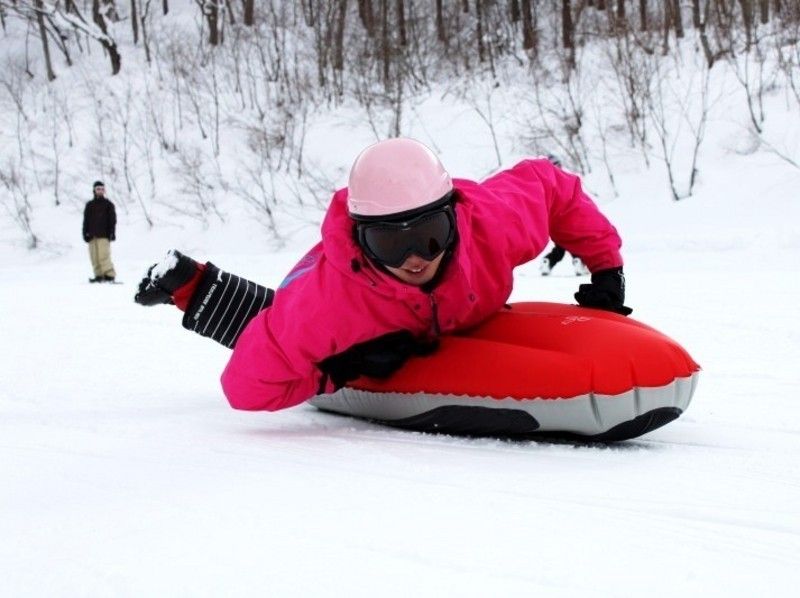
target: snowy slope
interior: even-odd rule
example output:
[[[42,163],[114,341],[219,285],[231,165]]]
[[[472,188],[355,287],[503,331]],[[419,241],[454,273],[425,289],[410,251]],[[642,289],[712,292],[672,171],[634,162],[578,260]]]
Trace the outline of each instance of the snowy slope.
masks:
[[[303,407],[275,414],[237,413],[226,407],[217,382],[227,351],[183,331],[173,308],[144,309],[131,302],[136,279],[161,242],[122,228],[114,252],[123,286],[88,285],[88,263],[80,244],[55,260],[9,252],[0,269],[0,334],[4,342],[0,396],[0,576],[3,595],[401,595],[710,596],[795,595],[800,549],[800,449],[798,282],[798,208],[793,192],[800,178],[785,167],[738,157],[719,165],[699,196],[675,205],[653,191],[659,187],[646,176],[628,176],[629,193],[603,206],[627,239],[629,302],[638,317],[680,340],[705,369],[693,405],[681,419],[640,439],[610,447],[448,438],[396,431]],[[514,297],[569,301],[578,281],[565,263],[543,280],[533,264],[519,269]],[[285,252],[212,255],[217,264],[274,284],[302,251],[302,245]],[[766,169],[773,181],[769,203],[753,201]]]
[[[454,438],[397,431],[303,407],[272,414],[236,412],[227,407],[218,383],[228,350],[183,331],[173,307],[143,309],[132,302],[136,282],[148,265],[171,247],[273,286],[317,236],[318,210],[292,214],[293,232],[282,246],[270,241],[257,224],[231,212],[227,223],[212,222],[208,229],[184,223],[148,231],[134,211],[122,213],[113,255],[123,286],[89,285],[89,259],[79,236],[80,206],[57,210],[37,206],[35,225],[47,243],[35,254],[21,250],[18,231],[3,223],[0,267],[0,596],[384,596],[795,596],[800,578],[800,327],[796,312],[800,293],[800,172],[768,152],[737,153],[746,143],[741,112],[724,111],[710,123],[696,196],[674,203],[657,163],[648,171],[619,140],[615,198],[599,169],[586,182],[623,236],[629,303],[636,317],[679,340],[704,368],[692,406],[680,419],[637,440],[608,446]],[[492,140],[474,112],[435,98],[408,111],[407,132],[435,146],[454,175],[480,179],[496,165]],[[343,179],[353,154],[372,137],[352,114],[321,115],[307,141],[309,157]],[[570,302],[579,282],[566,262],[542,279],[535,263],[518,269],[513,299]],[[768,99],[772,140],[796,154],[800,122],[776,95]],[[522,154],[513,142],[514,120],[499,121],[502,158],[509,164]],[[67,163],[76,176],[92,172],[92,164]]]

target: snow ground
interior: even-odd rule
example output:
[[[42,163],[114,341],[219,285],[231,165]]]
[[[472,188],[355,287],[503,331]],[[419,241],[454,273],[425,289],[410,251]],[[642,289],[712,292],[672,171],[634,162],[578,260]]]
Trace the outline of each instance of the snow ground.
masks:
[[[770,173],[746,172],[734,183],[721,174],[705,187],[716,191],[676,204],[631,193],[602,205],[627,239],[628,300],[637,317],[678,339],[705,368],[692,406],[682,418],[635,441],[606,446],[468,439],[403,432],[302,407],[274,414],[234,412],[226,406],[217,381],[228,351],[180,329],[178,313],[169,307],[146,310],[131,302],[135,284],[148,262],[163,254],[162,239],[122,227],[114,255],[123,286],[90,285],[88,261],[81,243],[55,259],[5,249],[0,272],[0,335],[4,346],[0,370],[0,593],[10,596],[431,595],[564,596],[794,596],[800,577],[800,379],[800,324],[796,315],[800,250],[795,174],[774,164]],[[579,282],[566,262],[542,279],[534,263],[519,269],[514,298],[568,301]],[[303,251],[300,245],[281,253],[196,255],[273,285]],[[754,202],[766,174],[775,182],[767,203]],[[744,162],[736,157],[727,172],[741,172]]]
[[[150,233],[123,211],[113,255],[123,286],[89,285],[89,260],[79,236],[80,213],[36,211],[36,230],[53,243],[32,255],[7,242],[20,234],[4,225],[0,242],[0,596],[408,596],[758,596],[795,597],[800,579],[800,361],[800,234],[799,173],[765,152],[743,157],[728,149],[741,127],[714,121],[704,153],[697,195],[675,204],[665,191],[663,174],[631,166],[615,172],[621,197],[612,200],[599,173],[586,182],[624,237],[629,303],[636,317],[676,338],[704,368],[692,406],[680,419],[637,440],[608,446],[454,438],[399,431],[302,407],[277,413],[240,413],[227,408],[218,383],[228,350],[182,331],[174,308],[140,308],[131,299],[145,268],[172,246],[240,274],[274,286],[306,248],[314,231],[308,225],[281,251],[269,246],[248,223],[234,221],[205,232],[176,225]],[[424,105],[413,135],[436,145],[457,176],[483,176],[494,162],[491,141],[466,114]],[[544,279],[534,263],[519,269],[513,299],[570,302],[579,282],[566,262]],[[310,134],[308,151],[345,163],[370,136],[334,114],[330,128]],[[777,119],[795,146],[798,138],[796,113]],[[503,157],[511,161],[510,143],[503,143]]]

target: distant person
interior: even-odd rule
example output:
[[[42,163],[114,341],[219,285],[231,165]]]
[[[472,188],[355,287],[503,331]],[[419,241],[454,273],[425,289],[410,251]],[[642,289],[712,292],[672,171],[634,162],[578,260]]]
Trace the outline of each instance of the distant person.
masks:
[[[555,244],[549,253],[545,255],[540,265],[540,271],[543,276],[549,275],[556,264],[560,262],[565,256],[566,250],[557,244]],[[584,276],[590,273],[588,269],[579,257],[573,255],[572,260],[573,267],[576,276]]]
[[[322,240],[303,257],[276,289],[271,289],[173,251],[151,268],[140,283],[134,301],[146,306],[171,303],[184,311],[183,327],[234,349],[221,381],[232,407],[247,410],[277,410],[302,403],[318,393],[330,393],[362,375],[386,378],[412,356],[436,352],[440,336],[464,334],[508,307],[515,267],[535,259],[551,238],[583,256],[592,273],[591,283],[581,284],[575,298],[580,305],[627,315],[620,235],[581,188],[579,178],[563,171],[546,159],[526,160],[481,182],[452,178],[433,152],[417,140],[401,138],[378,142],[360,153],[351,169],[348,187],[334,193],[322,227]]]
[[[95,278],[88,279],[91,283],[104,282],[114,282],[116,275],[110,253],[110,243],[115,240],[116,216],[114,204],[105,197],[105,187],[101,181],[96,181],[93,185],[93,198],[85,205],[83,224],[83,239],[89,246],[89,252]]]
[[[565,257],[566,249],[555,243],[553,248],[543,259],[540,265],[540,271],[543,276],[548,276],[557,263],[558,263]],[[576,276],[582,276],[590,274],[588,269],[579,257],[573,255],[572,260],[573,267]],[[561,168],[562,164],[561,159],[552,154],[548,154],[547,159],[556,166]]]

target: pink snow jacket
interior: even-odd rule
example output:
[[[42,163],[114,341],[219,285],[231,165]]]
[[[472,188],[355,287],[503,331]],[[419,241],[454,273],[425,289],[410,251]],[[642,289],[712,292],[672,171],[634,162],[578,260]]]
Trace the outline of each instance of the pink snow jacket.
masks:
[[[220,381],[232,407],[245,410],[277,410],[300,404],[321,391],[334,392],[316,364],[357,344],[402,329],[421,336],[440,331],[444,334],[472,327],[502,308],[511,294],[514,268],[535,258],[547,245],[549,237],[572,253],[580,256],[591,272],[622,266],[619,234],[582,189],[578,178],[553,166],[548,160],[526,160],[480,183],[455,178],[458,242],[433,292],[403,283],[365,258],[353,236],[354,223],[347,213],[347,188],[335,192],[322,227],[322,241],[301,259],[276,291],[273,304],[258,314],[242,332]]]

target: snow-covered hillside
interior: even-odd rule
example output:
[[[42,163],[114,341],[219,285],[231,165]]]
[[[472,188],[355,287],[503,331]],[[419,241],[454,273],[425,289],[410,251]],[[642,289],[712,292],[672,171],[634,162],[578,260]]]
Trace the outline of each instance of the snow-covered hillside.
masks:
[[[611,140],[614,187],[603,167],[594,168],[585,183],[623,236],[628,301],[638,318],[678,340],[704,368],[692,405],[681,418],[636,440],[610,445],[468,439],[399,431],[301,406],[277,413],[243,413],[229,409],[217,383],[228,350],[184,331],[174,307],[141,308],[132,299],[140,275],[170,247],[274,287],[317,236],[321,210],[313,201],[284,210],[280,240],[243,210],[232,209],[220,219],[164,221],[151,230],[135,207],[122,210],[113,256],[122,285],[89,285],[90,264],[80,234],[80,197],[59,208],[37,203],[35,225],[44,242],[37,251],[27,251],[16,227],[5,221],[0,256],[0,594],[10,596],[564,596],[795,596],[800,578],[800,322],[796,314],[800,291],[800,171],[772,151],[798,156],[800,121],[779,86],[767,94],[765,134],[774,150],[754,144],[737,85],[729,73],[712,82],[718,108],[709,121],[695,195],[673,202],[662,166],[655,159],[649,169],[621,135]],[[470,107],[434,92],[408,106],[407,133],[435,146],[453,175],[479,179],[497,166],[491,131]],[[350,105],[318,114],[305,142],[309,163],[324,165],[326,176],[341,186],[354,153],[374,136]],[[544,279],[534,262],[518,269],[512,299],[570,302],[580,280],[565,262]],[[499,148],[504,166],[524,155],[510,117],[498,120]],[[497,114],[515,115],[520,88],[497,95]],[[94,165],[73,156],[68,164],[89,191]]]
[[[627,238],[629,300],[634,316],[667,332],[684,344],[705,369],[692,406],[681,419],[640,439],[614,446],[473,440],[400,432],[302,407],[276,414],[238,413],[227,408],[217,382],[227,351],[184,332],[173,308],[142,309],[131,301],[138,275],[168,244],[122,224],[114,254],[124,286],[88,285],[88,261],[80,244],[54,260],[7,250],[0,271],[0,330],[5,346],[0,368],[1,454],[0,572],[8,595],[351,595],[498,595],[709,596],[794,595],[797,581],[796,557],[800,548],[800,407],[797,402],[800,328],[795,314],[798,291],[797,174],[767,158],[720,158],[697,197],[675,204],[657,194],[647,176],[630,174],[623,196],[603,206]],[[304,249],[301,243],[283,251],[252,251],[247,242],[238,250],[206,256],[200,236],[194,249],[224,267],[274,285]],[[544,280],[533,264],[520,269],[513,298],[569,301],[579,281],[565,264]]]

